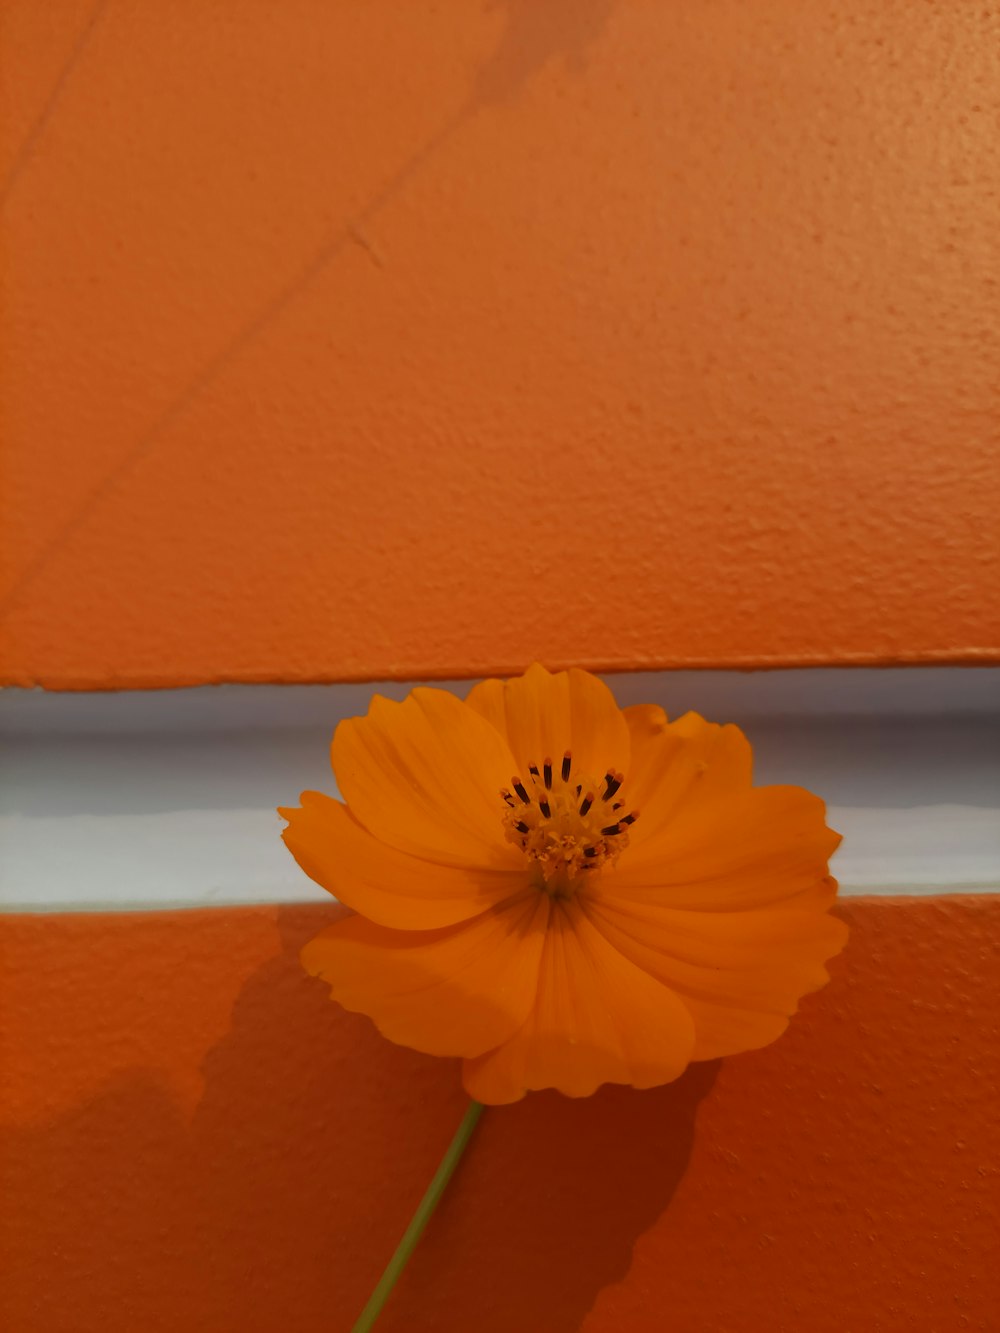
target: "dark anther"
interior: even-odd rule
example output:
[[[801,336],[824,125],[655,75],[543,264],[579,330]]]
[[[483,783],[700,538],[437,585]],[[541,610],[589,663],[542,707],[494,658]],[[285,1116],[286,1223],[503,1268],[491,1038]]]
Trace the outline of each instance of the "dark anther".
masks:
[[[539,775],[539,770],[537,765],[533,763],[529,764],[529,771],[536,779]]]
[[[582,787],[579,783],[576,787],[576,796],[580,796],[582,789]]]
[[[515,824],[515,828],[522,833],[527,833],[529,830],[529,825],[523,821],[519,821]]]
[[[515,803],[511,793],[505,789],[501,789],[500,793],[503,799],[508,805],[513,807]]]
[[[592,805],[594,798],[594,792],[588,792],[579,808],[580,815],[586,815]]]
[[[550,807],[547,799],[544,799],[539,802],[539,807],[543,816],[547,819],[550,817]]]
[[[614,824],[604,827],[600,830],[602,835],[612,836],[617,834],[621,831],[619,823],[614,823]]]
[[[602,799],[606,801],[615,795],[621,785],[622,779],[610,769],[605,776],[608,785]]]
[[[552,783],[552,759],[546,758],[543,765],[543,778],[546,789],[551,789]]]
[[[597,849],[591,846],[588,846],[583,849],[584,856],[589,858],[597,855]]]
[[[612,810],[617,810],[623,808],[624,804],[624,801],[620,800],[612,803]]]
[[[638,816],[639,811],[632,811],[632,812],[623,817],[621,817],[619,822],[626,825],[634,823]]]
[[[530,803],[530,799],[526,789],[518,777],[512,777],[512,784],[513,788],[523,803]]]
[[[563,756],[561,770],[561,778],[563,782],[567,782],[569,778],[571,769],[571,752],[567,750]]]

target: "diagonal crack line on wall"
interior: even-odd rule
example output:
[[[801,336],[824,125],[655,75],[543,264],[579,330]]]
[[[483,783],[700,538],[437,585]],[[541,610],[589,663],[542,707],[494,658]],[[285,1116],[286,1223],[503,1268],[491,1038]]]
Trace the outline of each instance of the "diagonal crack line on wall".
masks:
[[[0,190],[0,208],[4,207],[18,179],[31,158],[35,148],[51,119],[69,79],[80,60],[99,21],[107,7],[108,0],[97,0],[88,19],[79,33],[44,102],[16,153],[6,178]]]
[[[375,266],[381,269],[385,268],[385,260],[380,250],[366,233],[357,225],[357,224],[351,223],[348,229],[351,238],[368,254]]]
[[[90,516],[219,376],[299,296],[336,256],[350,245],[360,244],[380,268],[383,260],[365,235],[364,227],[402,190],[410,179],[474,111],[467,107],[456,114],[402,165],[355,215],[317,249],[297,273],[256,311],[175,396],[119,460],[86,495],[68,519],[22,569],[0,601],[0,621],[9,615],[24,593],[60,549],[86,524]]]

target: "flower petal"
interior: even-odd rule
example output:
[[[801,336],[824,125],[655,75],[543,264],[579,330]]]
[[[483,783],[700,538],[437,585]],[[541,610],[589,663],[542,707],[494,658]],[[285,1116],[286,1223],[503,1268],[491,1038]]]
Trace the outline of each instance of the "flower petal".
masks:
[[[708,1059],[766,1045],[783,1031],[802,996],[823,986],[829,978],[824,963],[843,948],[848,927],[822,910],[766,910],[731,912],[702,912],[678,910],[648,903],[618,902],[606,895],[585,904],[585,910],[609,941],[638,966],[678,994],[691,1012],[696,1032],[694,1059]]]
[[[694,1031],[691,1015],[679,998],[614,948],[588,917],[577,900],[554,902],[539,967],[537,997],[526,1023],[500,1047],[465,1063],[462,1079],[470,1096],[492,1105],[519,1100],[527,1091],[553,1087],[570,1096],[588,1096],[605,1081],[643,1088],[671,1081],[684,1071],[693,1049]]]
[[[662,710],[648,704],[623,709],[630,733],[632,762],[626,778],[627,803],[640,809],[643,815],[630,834],[633,853],[639,846],[657,836],[692,803],[704,804],[750,788],[752,779],[752,753],[748,740],[736,726],[712,724],[692,712],[669,724]]]
[[[651,784],[658,772],[661,757],[662,735],[668,724],[667,714],[661,706],[652,704],[638,704],[624,707],[622,713],[629,731],[630,741],[630,757],[626,780],[630,803],[637,804],[648,796]]]
[[[331,997],[350,1010],[368,1015],[387,1038],[431,1055],[473,1057],[506,1040],[525,1020],[534,999],[538,966],[551,902],[547,895],[526,889],[518,898],[471,921],[436,931],[395,931],[375,925],[357,915],[324,930],[302,950],[302,962],[307,971],[330,983]]]
[[[799,786],[749,786],[749,747],[739,729],[724,727],[711,739],[716,754],[691,764],[691,753],[681,752],[657,788],[656,819],[648,822],[644,837],[634,831],[631,844],[611,877],[614,892],[642,890],[673,906],[761,906],[807,889],[826,873],[825,868],[841,838],[825,825],[825,803]],[[704,725],[698,717],[700,739],[695,751],[703,753]]]
[[[521,859],[515,855],[515,870],[480,869],[439,864],[400,852],[371,835],[339,801],[315,791],[301,794],[302,808],[285,808],[278,812],[290,822],[281,836],[298,863],[309,876],[345,904],[381,925],[404,929],[427,930],[468,920],[519,893],[528,883]]]
[[[629,737],[627,724],[609,688],[593,674],[576,668],[553,674],[536,662],[521,677],[505,680],[490,679],[475,685],[465,702],[490,722],[506,740],[515,757],[518,773],[524,773],[532,762],[540,764],[549,756],[558,763],[567,748],[572,752],[574,770],[588,773],[597,781],[609,767],[627,771],[629,759]]]
[[[503,837],[501,787],[509,783],[514,761],[502,737],[473,709],[445,690],[418,687],[400,704],[375,695],[366,717],[347,719],[338,725],[330,753],[339,788],[353,815],[376,837],[403,852],[449,864],[511,868],[520,862],[520,855]]]
[[[827,874],[827,862],[842,839],[826,826],[824,802],[800,787],[774,786],[747,790],[704,803],[686,802],[675,818],[638,846],[629,846],[615,870],[604,875],[601,891],[620,898],[691,910],[739,910],[780,903],[790,907],[796,895],[811,895]]]

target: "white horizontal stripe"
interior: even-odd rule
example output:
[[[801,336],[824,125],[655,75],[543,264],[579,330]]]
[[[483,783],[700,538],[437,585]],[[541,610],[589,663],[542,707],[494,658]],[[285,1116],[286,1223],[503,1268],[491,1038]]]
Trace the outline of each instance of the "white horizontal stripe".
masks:
[[[756,671],[711,670],[625,673],[604,676],[621,704],[660,702],[672,716],[693,709],[714,720],[741,722],[753,717],[848,716],[942,716],[1000,714],[1000,667],[949,667],[776,669]],[[0,689],[0,734],[100,734],[177,730],[195,733],[236,729],[324,727],[335,719],[365,712],[373,692],[401,700],[416,682],[378,682],[361,684],[315,685],[220,685],[172,690],[140,690],[85,693]],[[466,694],[472,681],[422,682]]]
[[[409,686],[231,687],[94,696],[5,691],[0,698],[0,722],[4,735],[0,815],[0,902],[9,909],[86,908],[325,900],[326,895],[299,871],[283,848],[275,805],[296,803],[299,791],[312,787],[336,793],[327,760],[329,738],[338,718],[363,710],[374,689],[401,697]],[[1000,891],[1000,670],[911,668],[904,671],[784,671],[749,677],[734,673],[684,673],[608,678],[621,701],[661,701],[674,716],[692,706],[719,720],[741,721],[755,746],[758,782],[801,783],[828,799],[830,824],[846,836],[832,866],[846,893]],[[768,715],[780,704],[789,703],[786,716]]]
[[[4,889],[6,909],[133,907],[186,904],[203,906],[226,903],[328,901],[327,895],[299,872],[278,838],[283,821],[265,808],[111,815],[3,816],[0,827],[4,848]],[[831,807],[830,824],[846,835],[833,867],[845,893],[929,893],[1000,889],[1000,852],[996,811],[935,805],[907,810],[865,810]]]

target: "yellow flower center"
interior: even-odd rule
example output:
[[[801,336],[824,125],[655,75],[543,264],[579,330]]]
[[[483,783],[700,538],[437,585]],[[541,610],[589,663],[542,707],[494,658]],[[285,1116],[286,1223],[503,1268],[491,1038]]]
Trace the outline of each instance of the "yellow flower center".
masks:
[[[638,810],[626,813],[620,791],[625,775],[610,768],[599,783],[590,775],[573,769],[571,752],[567,751],[558,767],[547,756],[540,767],[532,762],[525,779],[513,776],[510,790],[502,789],[500,794],[506,806],[502,819],[506,839],[522,849],[530,861],[533,884],[556,897],[569,896],[594,872],[615,862],[628,844],[628,827],[638,818]]]

